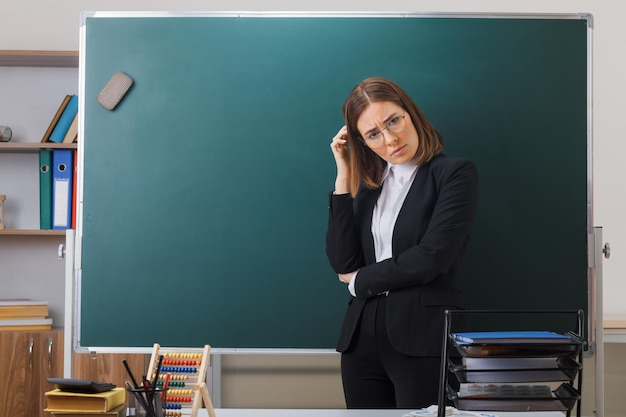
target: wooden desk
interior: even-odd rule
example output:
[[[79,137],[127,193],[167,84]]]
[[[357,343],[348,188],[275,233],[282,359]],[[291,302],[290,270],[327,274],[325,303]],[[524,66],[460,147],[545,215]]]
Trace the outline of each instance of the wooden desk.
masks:
[[[391,410],[357,410],[335,409],[229,409],[226,408],[222,409],[215,409],[216,417],[401,417],[405,414],[415,410],[403,410],[399,409]],[[563,417],[565,413],[559,412],[493,412],[499,417]],[[205,417],[209,414],[203,409],[198,412],[198,417]],[[454,416],[473,416],[477,415],[469,412],[465,414],[455,414]]]

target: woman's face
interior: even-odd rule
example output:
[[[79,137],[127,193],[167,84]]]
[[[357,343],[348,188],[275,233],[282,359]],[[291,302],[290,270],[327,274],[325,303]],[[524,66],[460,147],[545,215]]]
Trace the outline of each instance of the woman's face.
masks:
[[[395,164],[402,164],[411,161],[415,156],[417,152],[419,141],[418,135],[409,114],[396,104],[391,102],[372,102],[363,112],[357,121],[357,128],[365,142],[375,153],[388,163]]]

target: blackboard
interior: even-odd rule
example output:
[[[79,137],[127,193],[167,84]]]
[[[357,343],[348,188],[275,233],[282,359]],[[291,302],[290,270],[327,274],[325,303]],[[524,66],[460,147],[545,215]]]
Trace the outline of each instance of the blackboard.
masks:
[[[480,171],[481,202],[464,267],[465,287],[472,309],[588,309],[587,235],[588,224],[588,46],[589,20],[584,16],[568,16],[274,15],[199,15],[163,16],[105,15],[84,16],[82,81],[84,121],[81,166],[80,278],[79,345],[104,347],[201,346],[206,343],[216,348],[334,348],[349,295],[327,263],[324,240],[329,192],[333,189],[335,169],[328,143],[342,123],[341,104],[352,87],[368,76],[385,76],[405,87],[445,138],[447,154],[473,158]],[[112,112],[97,104],[96,97],[115,71],[123,71],[135,81],[130,91]]]

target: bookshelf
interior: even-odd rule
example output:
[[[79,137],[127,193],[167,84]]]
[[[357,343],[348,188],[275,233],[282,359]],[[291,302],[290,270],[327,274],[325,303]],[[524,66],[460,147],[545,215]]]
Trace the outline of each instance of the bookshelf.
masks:
[[[70,144],[56,143],[22,143],[4,142],[0,144],[0,153],[37,153],[42,149],[77,149],[77,143]],[[4,229],[6,230],[0,230],[0,236],[18,235],[23,236],[35,236],[39,235],[46,236],[65,236],[65,230],[51,230],[29,229]]]
[[[0,153],[37,153],[42,149],[77,149],[77,144],[39,143],[20,143],[4,142],[0,144]],[[0,230],[0,235],[5,236],[15,235],[26,236],[36,236],[40,235],[45,236],[61,236],[65,235],[65,230],[51,230],[29,229],[6,229],[4,230]]]
[[[0,159],[5,166],[1,174],[6,178],[0,182],[0,187],[4,190],[3,194],[8,194],[6,190],[13,191],[6,197],[19,208],[18,219],[8,223],[6,230],[0,230],[0,239],[9,236],[65,236],[65,230],[39,230],[34,223],[34,212],[38,209],[39,201],[34,198],[34,190],[38,188],[38,183],[34,183],[32,171],[35,167],[36,156],[41,149],[77,149],[77,144],[47,143],[40,143],[43,123],[48,123],[53,115],[48,109],[58,105],[58,101],[62,96],[46,85],[46,81],[55,84],[68,84],[77,87],[77,77],[73,75],[78,67],[78,51],[8,50],[0,50],[0,67],[4,67],[3,76],[10,80],[13,93],[4,91],[7,100],[24,108],[19,110],[0,108],[0,114],[3,118],[0,124],[12,126],[14,131],[14,138],[8,142],[0,142]],[[42,81],[33,82],[32,71],[37,73],[36,80]],[[14,100],[23,100],[23,103],[18,102]],[[19,187],[19,192],[14,190]]]
[[[52,388],[45,378],[49,376],[60,376],[63,372],[64,313],[65,309],[64,279],[65,263],[58,259],[59,245],[65,242],[66,230],[39,230],[39,151],[43,149],[77,149],[77,144],[41,143],[42,137],[64,94],[75,93],[78,88],[78,51],[0,50],[0,86],[3,96],[0,102],[0,125],[9,125],[13,130],[13,138],[8,142],[0,142],[0,194],[6,194],[7,203],[13,204],[11,210],[5,213],[6,229],[0,231],[0,262],[3,266],[3,278],[0,282],[0,292],[6,298],[27,298],[48,300],[54,327],[49,331],[3,331],[0,335],[0,345],[5,346],[1,358],[3,372],[10,380],[0,377],[0,386],[6,387],[0,402],[0,415],[44,417],[45,398],[43,393]]]

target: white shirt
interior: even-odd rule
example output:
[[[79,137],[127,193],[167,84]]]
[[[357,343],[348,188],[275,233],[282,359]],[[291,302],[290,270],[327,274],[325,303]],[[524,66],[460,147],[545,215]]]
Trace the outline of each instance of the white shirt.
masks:
[[[418,170],[416,162],[414,160],[407,163],[398,165],[388,164],[383,175],[382,185],[382,189],[373,211],[371,231],[373,236],[376,259],[376,263],[392,257],[392,239],[395,223],[409,190]],[[350,293],[356,297],[355,287],[355,283],[358,273],[353,278],[348,286]]]

